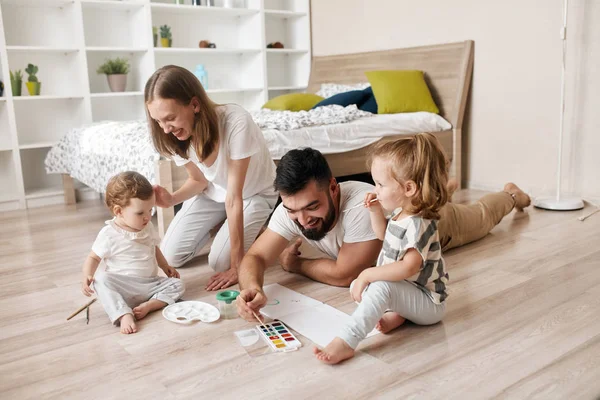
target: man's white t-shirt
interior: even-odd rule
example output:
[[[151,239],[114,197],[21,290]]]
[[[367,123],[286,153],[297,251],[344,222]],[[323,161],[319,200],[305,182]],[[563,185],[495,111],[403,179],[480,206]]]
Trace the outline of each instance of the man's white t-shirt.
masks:
[[[123,275],[141,277],[156,277],[158,273],[158,265],[156,257],[156,247],[160,242],[160,238],[152,223],[148,223],[145,228],[138,232],[133,232],[127,231],[118,226],[114,219],[106,221],[106,225],[99,233],[92,247],[92,251],[105,262],[107,272],[116,273]]]
[[[227,190],[228,168],[228,160],[238,160],[250,157],[250,161],[245,180],[242,196],[246,199],[258,194],[270,196],[276,194],[273,185],[275,177],[275,165],[272,159],[262,132],[253,120],[250,114],[240,106],[235,104],[225,104],[216,108],[219,118],[219,153],[214,163],[209,167],[202,163],[191,145],[188,151],[188,160],[173,154],[172,159],[178,166],[182,166],[191,161],[195,163],[209,182],[208,186],[204,193],[208,197],[217,202],[225,202]]]
[[[337,259],[342,243],[357,243],[377,239],[372,229],[369,210],[364,207],[358,207],[344,213],[343,211],[364,202],[365,197],[368,192],[373,192],[374,187],[367,183],[352,181],[340,183],[340,211],[337,223],[326,235],[322,240],[317,241],[309,240],[303,236],[299,227],[292,220],[281,203],[273,213],[268,226],[270,230],[290,241],[296,237],[302,237],[304,241],[332,259]]]

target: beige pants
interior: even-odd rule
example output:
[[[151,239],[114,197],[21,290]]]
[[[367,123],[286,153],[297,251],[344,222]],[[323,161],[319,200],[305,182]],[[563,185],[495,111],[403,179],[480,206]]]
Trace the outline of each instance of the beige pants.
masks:
[[[443,252],[444,251],[478,240],[484,237],[501,221],[503,217],[510,213],[514,207],[515,201],[510,194],[503,192],[499,192],[486,195],[476,202],[467,205],[463,204],[447,203],[440,211],[440,219],[438,227]]]

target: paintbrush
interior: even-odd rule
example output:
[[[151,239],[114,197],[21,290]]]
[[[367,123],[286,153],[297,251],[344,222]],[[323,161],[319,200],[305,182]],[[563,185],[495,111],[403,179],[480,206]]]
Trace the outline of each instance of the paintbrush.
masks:
[[[343,214],[344,213],[351,210],[358,208],[365,205],[363,204],[365,203],[360,203],[350,208],[343,210]],[[376,198],[370,200],[369,203],[374,203],[372,202],[380,201]]]
[[[96,298],[91,299],[89,302],[78,309],[67,318],[67,320],[69,320],[71,319],[82,311],[89,307],[92,304],[96,301]]]
[[[250,309],[253,315],[262,326],[263,322],[261,320],[255,312],[248,306],[247,302],[245,302],[241,297],[237,297]]]

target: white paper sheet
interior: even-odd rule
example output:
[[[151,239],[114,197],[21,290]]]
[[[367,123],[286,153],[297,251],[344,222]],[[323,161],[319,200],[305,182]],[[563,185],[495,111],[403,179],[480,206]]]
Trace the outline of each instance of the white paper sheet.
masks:
[[[261,309],[261,313],[271,318],[280,320],[300,334],[306,337],[319,346],[324,347],[340,333],[345,324],[349,323],[351,316],[335,308],[277,284],[272,284],[264,287],[264,291],[267,296],[269,305]],[[379,333],[376,329],[366,336],[370,337]]]

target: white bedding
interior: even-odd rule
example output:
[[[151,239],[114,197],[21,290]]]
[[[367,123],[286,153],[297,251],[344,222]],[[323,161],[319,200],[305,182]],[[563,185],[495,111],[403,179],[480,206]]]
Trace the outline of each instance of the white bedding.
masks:
[[[69,131],[51,150],[45,159],[46,173],[66,173],[102,194],[110,177],[125,170],[137,170],[155,184],[154,164],[160,157],[154,149],[148,133],[146,120],[136,121],[120,122],[111,121],[98,123]],[[262,130],[273,158],[278,160],[289,150],[300,147],[313,147],[325,154],[345,152],[364,147],[385,136],[414,133],[443,131],[451,128],[450,124],[438,115],[424,112],[414,113],[379,115],[372,115],[346,123],[315,126],[285,131],[270,129]]]
[[[348,123],[317,126],[286,131],[268,129],[263,131],[272,157],[277,160],[290,150],[301,147],[313,147],[325,154],[346,152],[364,147],[378,140],[382,137],[403,134],[411,134],[423,132],[437,132],[451,129],[451,124],[439,115],[426,112],[419,112],[415,113],[389,114],[374,115],[370,117],[358,119]]]

